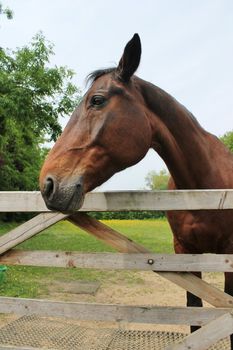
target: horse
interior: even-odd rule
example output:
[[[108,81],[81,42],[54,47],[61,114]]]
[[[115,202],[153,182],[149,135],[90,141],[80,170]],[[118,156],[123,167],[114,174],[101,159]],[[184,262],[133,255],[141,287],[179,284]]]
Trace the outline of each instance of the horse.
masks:
[[[171,175],[168,189],[224,189],[233,188],[233,156],[217,137],[204,130],[195,118],[186,108],[170,95],[158,87],[134,75],[139,65],[141,56],[141,43],[139,35],[135,34],[125,47],[121,58],[117,67],[98,70],[93,72],[89,76],[89,88],[82,100],[72,115],[66,127],[50,152],[42,167],[40,175],[40,186],[42,195],[48,208],[52,210],[70,213],[77,211],[82,205],[85,194],[103,183],[116,173],[139,162],[146,154],[149,149],[153,148],[164,161]],[[233,216],[231,210],[208,210],[192,211],[168,211],[167,216],[173,233],[175,253],[199,254],[204,253],[214,253],[233,254]],[[225,273],[225,291],[233,296],[233,273]],[[202,300],[187,292],[187,306],[202,306]],[[233,350],[233,335],[230,342]],[[197,327],[192,326],[190,331],[194,331]],[[195,273],[200,279],[202,273]]]

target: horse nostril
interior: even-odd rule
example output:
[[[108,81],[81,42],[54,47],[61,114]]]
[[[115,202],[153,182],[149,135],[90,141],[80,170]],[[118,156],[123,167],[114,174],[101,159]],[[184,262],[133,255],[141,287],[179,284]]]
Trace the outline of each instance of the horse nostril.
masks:
[[[79,191],[80,190],[82,186],[79,182],[77,185],[76,183],[76,187]]]
[[[44,194],[47,199],[49,199],[52,195],[54,191],[55,186],[54,184],[54,180],[50,177],[48,177],[45,181],[44,190]]]
[[[82,180],[79,180],[75,185],[77,193],[80,195],[82,194],[83,188],[83,184]]]

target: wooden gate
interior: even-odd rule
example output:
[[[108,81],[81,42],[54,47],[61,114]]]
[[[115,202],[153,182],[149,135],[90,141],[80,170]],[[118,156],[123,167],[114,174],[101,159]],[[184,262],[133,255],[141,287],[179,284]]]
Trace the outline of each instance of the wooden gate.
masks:
[[[190,271],[224,271],[233,272],[233,255],[216,255],[212,254],[194,255],[171,255],[150,253],[146,248],[128,239],[128,238],[89,216],[86,212],[93,211],[168,210],[233,209],[233,190],[199,190],[195,191],[187,190],[180,191],[168,191],[152,192],[148,191],[112,192],[94,192],[87,195],[82,210],[71,216],[59,213],[51,212],[46,208],[39,192],[0,192],[0,212],[41,212],[37,216],[9,232],[0,238],[0,263],[15,265],[74,267],[109,269],[119,269],[153,271],[196,295],[216,308],[164,307],[152,307],[79,303],[72,303],[31,299],[0,297],[0,313],[16,313],[21,315],[34,314],[45,316],[70,317],[85,320],[115,321],[124,320],[128,322],[170,324],[202,325],[202,328],[185,338],[182,343],[167,348],[167,350],[204,350],[219,340],[233,333],[233,297],[194,276]],[[64,219],[68,220],[116,249],[120,253],[92,253],[41,251],[26,251],[12,250],[12,248],[59,221]]]

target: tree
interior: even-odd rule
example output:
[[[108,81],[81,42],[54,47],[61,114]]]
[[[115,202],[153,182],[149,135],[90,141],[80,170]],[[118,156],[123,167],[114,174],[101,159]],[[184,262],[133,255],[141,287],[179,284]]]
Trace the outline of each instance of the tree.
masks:
[[[61,131],[61,127],[57,118],[71,113],[78,102],[80,94],[79,90],[73,85],[72,80],[74,73],[69,69],[65,67],[53,67],[49,66],[50,57],[53,53],[53,46],[45,40],[43,35],[39,33],[33,39],[31,44],[15,51],[6,50],[0,49],[0,190],[34,190],[38,188],[38,177],[40,168],[46,151],[42,147],[45,137],[49,137],[50,140],[56,140]]]
[[[221,137],[220,138],[221,141],[229,148],[232,153],[233,151],[233,131],[228,131],[230,132],[227,132]]]
[[[152,190],[166,190],[168,185],[168,181],[170,176],[167,170],[166,169],[162,169],[162,170],[158,172],[154,171],[150,171],[147,175],[145,179],[147,187]]]
[[[12,19],[13,17],[13,11],[7,7],[5,9],[2,4],[1,2],[0,5],[0,15],[5,14],[8,19]]]

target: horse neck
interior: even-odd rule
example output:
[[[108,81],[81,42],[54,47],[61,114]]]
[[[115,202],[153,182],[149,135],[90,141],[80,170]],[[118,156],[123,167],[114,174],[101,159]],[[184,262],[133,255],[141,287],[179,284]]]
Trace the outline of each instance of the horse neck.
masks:
[[[152,130],[152,146],[165,162],[175,183],[175,187],[180,189],[191,188],[221,188],[221,181],[216,184],[216,150],[218,154],[226,152],[224,148],[218,139],[204,130],[190,112],[182,105],[171,96],[159,88],[140,79],[138,79],[140,90],[143,96],[146,107],[146,112],[150,122]],[[217,177],[222,178],[218,173]]]

